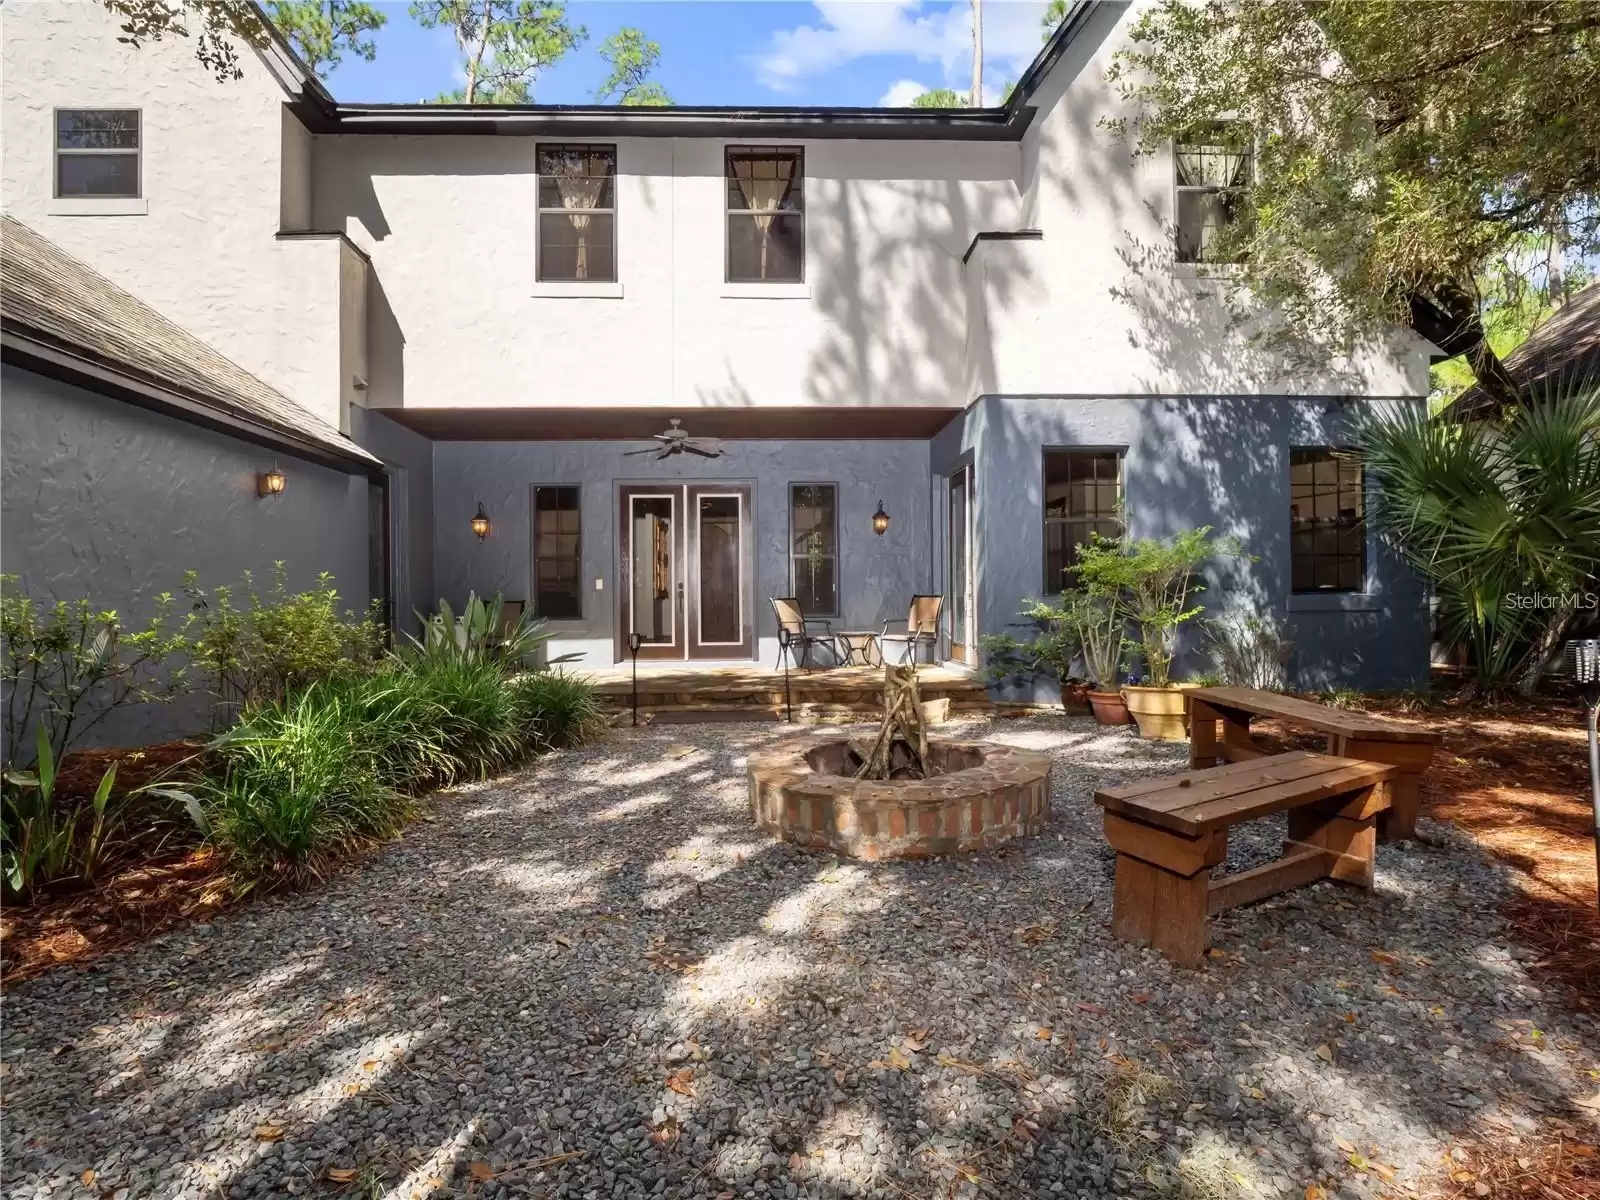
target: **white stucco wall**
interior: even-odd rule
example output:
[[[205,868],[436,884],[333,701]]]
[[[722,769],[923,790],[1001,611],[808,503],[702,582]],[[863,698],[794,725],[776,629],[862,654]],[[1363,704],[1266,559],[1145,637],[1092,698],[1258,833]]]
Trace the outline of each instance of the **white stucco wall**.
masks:
[[[723,139],[618,139],[618,285],[575,296],[535,284],[536,145],[532,137],[311,135],[283,110],[284,95],[265,63],[247,54],[245,79],[220,83],[196,62],[186,38],[133,49],[118,42],[116,21],[92,0],[49,0],[0,10],[5,141],[0,197],[8,210],[313,411],[346,429],[350,402],[384,407],[966,405],[978,394],[1417,394],[1425,390],[1426,347],[1412,338],[1405,351],[1318,371],[1290,370],[1232,329],[1214,287],[1171,263],[1171,158],[1139,158],[1101,125],[1119,104],[1103,73],[1126,33],[1130,12],[1114,4],[1101,9],[1035,94],[1038,116],[1021,143],[816,140],[806,142],[806,284],[759,296],[725,284]],[[51,202],[52,111],[58,106],[136,106],[144,112],[144,208],[141,215],[65,216]],[[337,242],[277,233],[340,230],[371,256],[365,335],[352,328],[360,308]],[[961,258],[977,232],[1039,228],[1042,241],[981,243],[964,267]],[[368,391],[353,393],[350,368],[366,347]]]
[[[274,240],[282,219],[295,217],[296,201],[281,188],[286,175],[305,174],[292,149],[304,135],[285,128],[284,94],[261,60],[246,52],[243,80],[219,82],[195,60],[193,39],[174,38],[133,48],[118,41],[118,22],[93,0],[37,0],[0,9],[0,117],[5,134],[0,163],[0,202],[5,210],[300,403],[338,424],[338,251]],[[65,215],[53,200],[54,109],[65,107],[138,108],[142,114],[143,212],[118,215]]]
[[[381,137],[338,135],[317,138],[315,225],[343,230],[370,254],[388,312],[375,300],[372,406],[612,405],[963,404],[962,368],[965,315],[960,259],[975,232],[1015,223],[1017,144],[805,142],[807,282],[778,296],[752,296],[724,283],[725,193],[722,140],[625,138],[618,140],[618,286],[595,286],[587,297],[553,296],[535,283],[536,139],[509,137]]]
[[[969,353],[969,374],[983,382],[982,391],[1009,394],[1270,394],[1417,395],[1427,393],[1428,344],[1403,334],[1391,349],[1368,348],[1347,359],[1328,354],[1316,365],[1288,365],[1281,354],[1268,352],[1231,320],[1218,280],[1200,278],[1193,266],[1174,261],[1175,176],[1171,152],[1136,157],[1133,142],[1104,127],[1105,119],[1135,115],[1105,76],[1117,51],[1129,45],[1128,32],[1140,4],[1106,4],[1094,13],[1031,99],[1038,112],[1021,145],[1021,224],[1044,233],[1040,241],[984,243],[968,263],[970,304],[982,303]]]

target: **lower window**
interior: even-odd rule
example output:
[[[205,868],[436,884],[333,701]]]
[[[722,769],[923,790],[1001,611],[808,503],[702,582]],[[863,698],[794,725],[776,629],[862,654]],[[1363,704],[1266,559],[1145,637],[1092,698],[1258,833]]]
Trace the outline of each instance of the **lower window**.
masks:
[[[837,487],[832,483],[791,484],[790,508],[791,518],[791,556],[793,593],[805,615],[834,616],[838,614],[837,543]]]
[[[1122,535],[1121,488],[1122,451],[1115,450],[1061,450],[1046,450],[1044,460],[1045,595],[1054,595],[1073,585],[1069,574],[1076,563],[1078,547],[1089,542],[1094,534],[1113,539]]]
[[[534,615],[545,619],[572,620],[581,619],[580,489],[576,486],[535,486],[534,494]]]
[[[1325,447],[1290,449],[1291,580],[1293,593],[1365,591],[1366,579],[1365,479],[1362,464],[1348,453]]]

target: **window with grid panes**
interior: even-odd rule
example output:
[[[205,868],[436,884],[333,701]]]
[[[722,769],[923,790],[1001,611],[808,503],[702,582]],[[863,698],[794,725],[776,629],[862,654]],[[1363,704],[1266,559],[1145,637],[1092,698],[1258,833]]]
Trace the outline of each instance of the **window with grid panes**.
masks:
[[[804,198],[804,156],[801,148],[730,146],[726,150],[727,224],[726,281],[730,283],[761,282],[803,282],[805,251]]]
[[[832,483],[791,484],[790,523],[793,594],[807,616],[838,616],[837,489]]]
[[[535,486],[534,494],[534,614],[545,619],[581,619],[580,489],[576,486]]]
[[[1045,593],[1052,596],[1072,584],[1068,574],[1076,562],[1077,548],[1097,533],[1110,539],[1122,536],[1121,487],[1122,452],[1117,450],[1063,450],[1046,450],[1044,460]]]
[[[616,147],[607,145],[565,145],[539,145],[538,150],[538,238],[537,279],[541,282],[615,282],[617,278],[615,222]]]
[[[1291,449],[1290,467],[1291,533],[1291,582],[1293,592],[1361,592],[1366,584],[1365,478],[1361,463],[1347,453],[1324,447]]]
[[[1176,257],[1180,263],[1225,262],[1235,257],[1219,249],[1226,243],[1219,235],[1245,218],[1244,197],[1253,176],[1253,150],[1247,128],[1235,122],[1213,123],[1174,144],[1176,204]]]

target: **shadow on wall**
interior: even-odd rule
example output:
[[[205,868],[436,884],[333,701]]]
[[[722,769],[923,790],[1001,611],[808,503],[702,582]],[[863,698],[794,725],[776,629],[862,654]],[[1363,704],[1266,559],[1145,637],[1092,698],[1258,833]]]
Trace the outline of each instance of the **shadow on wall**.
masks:
[[[816,238],[810,254],[824,256],[831,265],[813,293],[827,326],[809,361],[802,387],[807,398],[826,405],[853,405],[916,400],[962,404],[973,398],[964,390],[969,331],[967,285],[962,258],[976,233],[1017,228],[1017,206],[997,190],[965,186],[961,179],[895,181],[890,185],[902,223],[891,230],[867,215],[858,179],[837,179],[809,221],[808,236]],[[996,273],[987,283],[1004,301],[1031,280],[1031,267],[1021,271]]]

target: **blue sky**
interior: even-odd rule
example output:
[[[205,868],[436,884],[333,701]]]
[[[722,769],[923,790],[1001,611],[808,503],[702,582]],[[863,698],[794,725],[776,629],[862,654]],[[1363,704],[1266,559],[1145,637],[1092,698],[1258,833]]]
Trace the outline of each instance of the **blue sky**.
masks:
[[[816,3],[771,0],[576,0],[567,4],[569,20],[588,28],[588,41],[539,78],[534,97],[543,103],[589,103],[606,69],[596,50],[605,36],[628,24],[642,29],[663,48],[657,77],[680,105],[793,104],[866,105],[907,102],[922,89],[949,85],[964,93],[971,79],[970,6],[965,0],[820,0]],[[460,77],[454,42],[448,30],[422,30],[409,15],[406,3],[383,3],[390,22],[376,37],[378,55],[372,64],[348,57],[324,79],[334,96],[345,101],[416,102],[458,85]],[[1016,78],[1042,45],[1041,18],[1048,0],[985,0],[985,103],[995,103],[1005,83]]]

